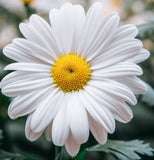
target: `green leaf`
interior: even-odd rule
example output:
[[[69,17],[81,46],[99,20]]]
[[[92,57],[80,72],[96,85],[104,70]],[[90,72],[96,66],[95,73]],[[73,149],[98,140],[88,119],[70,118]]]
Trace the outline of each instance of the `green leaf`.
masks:
[[[36,160],[33,158],[27,157],[20,154],[5,152],[7,151],[0,150],[0,160],[13,160],[11,159],[16,160]]]
[[[80,152],[79,153],[75,158],[74,156],[73,160],[84,160],[85,156],[86,156],[86,152],[84,151]]]
[[[139,140],[125,141],[112,140],[108,140],[108,142],[104,145],[97,144],[99,145],[97,145],[86,149],[86,151],[100,151],[113,154],[114,155],[119,159],[122,160],[138,160],[142,158],[136,153],[138,153],[144,155],[153,156],[153,154],[154,150],[150,147],[148,143],[147,144],[143,144],[144,142]]]
[[[150,106],[154,106],[154,89],[148,84],[147,83],[148,89],[147,91],[144,95],[143,93],[141,100],[140,98],[141,101],[146,103]]]

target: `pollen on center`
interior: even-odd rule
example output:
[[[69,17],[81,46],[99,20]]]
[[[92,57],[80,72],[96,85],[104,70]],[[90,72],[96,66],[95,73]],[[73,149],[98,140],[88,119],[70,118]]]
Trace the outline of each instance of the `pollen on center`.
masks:
[[[83,89],[84,85],[86,85],[89,80],[90,80],[91,72],[89,64],[80,56],[74,53],[68,53],[70,54],[66,54],[61,57],[58,58],[52,70],[51,71],[51,76],[52,76],[57,87],[58,87],[65,92],[80,91],[78,90]]]

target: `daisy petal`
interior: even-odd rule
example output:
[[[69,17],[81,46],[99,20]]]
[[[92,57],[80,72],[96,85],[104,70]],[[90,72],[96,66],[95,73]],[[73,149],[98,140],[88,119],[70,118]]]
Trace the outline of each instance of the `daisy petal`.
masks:
[[[142,69],[137,65],[133,63],[129,62],[122,62],[118,64],[116,64],[116,65],[101,69],[96,70],[92,72],[92,76],[99,79],[100,78],[101,80],[101,77],[105,78],[120,77],[133,76],[138,75],[142,75],[143,73]]]
[[[61,11],[54,10],[56,9],[51,10],[50,14],[50,18],[51,24],[53,28],[55,38],[56,42],[57,40],[58,48],[62,48],[61,53],[64,53],[75,52],[76,49],[79,41],[79,36],[84,23],[85,17],[85,15],[83,7],[76,5],[74,6],[69,3],[67,3],[61,7],[60,10]],[[61,26],[63,26],[63,30],[61,30]]]
[[[128,24],[126,25],[120,26],[117,30],[115,34],[115,36],[113,40],[112,41],[113,44],[114,42],[113,41],[118,41],[116,40],[127,38],[125,37],[130,38],[128,37],[132,38],[135,38],[137,36],[138,32],[138,30],[136,26],[132,24]]]
[[[100,24],[102,20],[103,14],[103,5],[100,3],[94,3],[96,4],[92,5],[88,11],[87,15],[86,16],[84,27],[83,32],[82,30],[80,40],[78,48],[77,53],[81,54],[84,50],[84,49],[88,50],[87,49],[91,43],[91,38],[88,37],[90,37],[95,35],[95,31],[97,30],[96,27],[97,26],[97,28],[100,27]],[[86,46],[85,45],[85,43],[82,42],[88,42],[90,43],[86,43]],[[97,23],[98,25],[96,25]],[[88,41],[87,40],[88,38]]]
[[[28,63],[13,63],[9,65],[8,65],[3,69],[6,70],[17,70],[22,71],[37,72],[43,72],[50,73],[50,72],[52,68],[52,66],[42,64]]]
[[[106,19],[102,21],[102,23],[104,22],[104,26],[103,23],[100,28],[98,30],[98,34],[97,32],[93,39],[91,38],[93,40],[91,45],[90,43],[88,50],[87,48],[86,53],[82,52],[83,57],[85,56],[87,61],[89,62],[90,61],[99,55],[102,54],[103,50],[108,44],[110,42],[113,35],[118,26],[119,22],[119,18],[120,19],[118,15],[114,14],[107,20]],[[105,22],[103,21],[107,21]]]
[[[88,115],[89,121],[89,123],[90,129],[93,135],[98,142],[98,143],[103,144],[105,144],[107,140],[107,131],[101,126],[103,125],[101,125],[96,121],[91,117],[93,116]]]
[[[113,99],[109,98],[112,100],[110,103],[108,98],[108,102],[106,99],[106,103],[103,104],[107,104],[106,106],[108,107],[113,114],[116,120],[117,120],[123,123],[127,123],[131,121],[130,120],[133,118],[133,114],[132,111],[129,107],[125,102],[121,102],[117,101],[112,98]]]
[[[60,14],[59,9],[57,9],[53,8],[53,10],[52,8],[49,14],[49,18],[52,28],[54,25],[55,24],[56,24],[58,20],[59,14]]]
[[[63,96],[64,96],[63,92],[57,90],[59,89],[55,88],[54,90],[52,89],[50,93],[44,100],[44,101],[41,102],[43,103],[40,103],[33,115],[31,122],[31,129],[35,132],[37,133],[45,129],[51,122],[55,116],[57,112],[60,108],[60,104],[62,103]]]
[[[49,88],[42,89],[42,90],[38,92],[38,91],[31,92],[27,94],[23,95],[21,95],[15,98],[11,103],[8,110],[8,114],[11,119],[15,119],[19,117],[24,116],[31,113],[32,112],[37,108],[39,103],[48,95],[51,88],[52,87],[47,87]]]
[[[71,131],[69,135],[69,136],[65,144],[65,147],[68,153],[73,157],[78,153],[80,148],[80,144],[77,143],[74,139],[71,133]]]
[[[146,92],[147,88],[147,85],[141,80],[135,76],[131,76],[129,77],[125,77],[121,78],[119,77],[115,78],[117,77],[112,78],[113,80],[117,80],[116,81],[121,83],[125,85],[132,90],[134,94],[140,94]]]
[[[51,141],[52,134],[51,136],[52,128],[52,121],[48,126],[46,130],[45,131],[45,136],[47,140],[47,141]]]
[[[33,15],[30,17],[30,21],[27,23],[21,23],[19,26],[21,32],[24,36],[24,37],[30,41],[34,42],[42,47],[47,49],[48,50],[52,53],[56,54],[57,53],[55,41],[53,37],[52,29],[51,28],[48,23],[43,20],[42,18],[37,15]]]
[[[92,97],[87,94],[87,92],[83,91],[81,91],[79,95],[82,102],[84,106],[92,117],[106,129],[109,133],[113,133],[113,132],[115,128],[115,122],[112,115],[111,115],[110,111],[105,108],[105,106],[102,110],[102,108]]]
[[[68,108],[67,107],[68,99],[66,95],[65,96],[63,102],[53,121],[52,130],[52,139],[54,144],[58,146],[62,146],[64,145],[67,138],[69,134],[69,124],[66,112],[67,112]],[[64,104],[66,105],[63,105]]]
[[[75,5],[74,7],[76,19],[75,22],[76,20],[76,25],[73,39],[74,43],[72,45],[72,51],[73,53],[77,53],[78,46],[80,39],[82,31],[84,26],[85,20],[85,12],[83,7],[79,5]]]
[[[145,49],[141,49],[138,53],[138,54],[133,57],[128,58],[127,61],[135,63],[139,63],[147,59],[148,57],[149,59],[150,53],[149,51]]]
[[[11,58],[12,58],[17,61],[21,62],[25,62],[27,61],[29,62],[30,60],[35,63],[37,62],[45,64],[54,64],[54,62],[57,58],[57,56],[52,52],[47,50],[46,48],[42,47],[39,45],[28,40],[20,38],[16,38],[18,39],[13,40],[13,44],[7,46],[3,51],[5,55]],[[26,60],[26,61],[24,59],[25,56]]]
[[[37,140],[42,134],[44,130],[40,131],[42,132],[37,133],[33,132],[30,127],[31,119],[32,119],[32,115],[33,114],[29,115],[26,121],[25,130],[25,135],[28,140],[33,141]]]
[[[34,90],[43,89],[44,87],[48,87],[48,86],[52,85],[53,82],[51,78],[49,77],[50,78],[39,79],[31,81],[22,81],[19,83],[14,83],[16,84],[12,83],[7,85],[2,88],[2,92],[6,95],[15,97],[13,96],[19,96],[17,95],[24,94],[30,92]]]
[[[91,69],[96,69],[108,67],[112,65],[114,65],[123,61],[127,61],[128,59],[132,57],[132,58],[136,56],[140,51],[142,47],[142,43],[138,40],[134,39],[123,39],[125,40],[120,40],[115,42],[110,45],[109,44],[109,49],[107,46],[106,49],[105,48],[104,52],[101,52],[102,54],[94,59],[94,60],[90,62],[91,66]],[[104,63],[101,62],[103,61]]]
[[[131,104],[135,105],[137,102],[136,98],[133,93],[131,89],[130,89],[126,86],[118,82],[108,79],[105,80],[104,78],[104,81],[90,81],[88,84],[100,90],[101,90],[106,93],[110,95],[113,95],[122,99],[125,101],[126,101]]]
[[[27,54],[25,54],[25,51],[20,49],[20,48],[14,45],[14,44],[10,44],[6,46],[3,50],[4,55],[11,59],[13,59],[15,61],[21,62],[36,63],[41,63],[41,61],[32,56],[30,56]]]
[[[78,99],[78,94],[74,93],[71,94],[69,99],[70,99],[68,103],[68,106],[67,115],[69,119],[70,127],[72,134],[72,135],[77,143],[81,144],[82,143],[86,142],[89,136],[89,129],[87,113],[79,98]]]
[[[9,85],[14,84],[14,85],[18,84],[22,82],[22,83],[24,82],[36,80],[41,79],[47,78],[51,77],[51,74],[47,73],[39,72],[40,73],[36,72],[37,73],[29,72],[16,71],[12,72],[3,78],[1,82],[1,86],[3,87],[7,87],[7,85]]]
[[[95,98],[100,105],[105,107],[109,109],[113,114],[116,120],[117,120],[124,123],[129,122],[132,118],[133,117],[131,109],[129,108],[125,102],[121,100],[117,100],[116,98],[112,97],[106,93],[101,91],[101,90],[98,89],[90,86],[88,86],[88,90],[89,89],[91,94],[93,98]]]

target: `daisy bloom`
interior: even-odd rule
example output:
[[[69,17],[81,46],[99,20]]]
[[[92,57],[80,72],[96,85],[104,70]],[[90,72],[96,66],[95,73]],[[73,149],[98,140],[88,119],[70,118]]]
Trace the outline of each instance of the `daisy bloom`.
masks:
[[[106,143],[107,139],[107,133],[113,133],[115,129],[115,120],[125,123],[129,122],[133,116],[131,111],[126,102],[135,105],[137,102],[135,95],[146,92],[146,85],[137,77],[143,73],[141,68],[135,64],[143,61],[149,57],[149,52],[143,48],[142,42],[134,38],[138,32],[137,28],[133,25],[129,25],[119,26],[119,18],[118,14],[114,12],[103,18],[103,7],[102,3],[95,3],[91,6],[86,15],[82,6],[66,3],[59,9],[52,9],[49,16],[51,27],[47,22],[37,15],[32,15],[28,23],[24,23],[20,24],[20,29],[25,38],[16,38],[13,43],[5,47],[3,51],[6,56],[18,62],[6,66],[5,70],[17,70],[5,76],[1,82],[2,93],[10,97],[16,97],[9,106],[8,113],[11,119],[15,119],[22,116],[28,115],[25,128],[25,132],[26,136],[30,141],[34,141],[40,137],[45,130],[47,139],[52,139],[53,143],[58,146],[65,146],[68,153],[72,156],[77,154],[81,144],[85,143],[88,139],[90,130],[97,141],[102,144]]]

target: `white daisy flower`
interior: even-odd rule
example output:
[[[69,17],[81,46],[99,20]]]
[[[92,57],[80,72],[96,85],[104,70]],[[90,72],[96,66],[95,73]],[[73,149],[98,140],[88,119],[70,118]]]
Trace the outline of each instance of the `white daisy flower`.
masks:
[[[107,139],[107,133],[113,133],[115,129],[115,120],[125,123],[129,122],[133,116],[131,110],[125,102],[135,105],[137,101],[134,94],[139,94],[146,91],[146,85],[137,77],[143,73],[141,68],[135,64],[143,61],[149,57],[149,52],[143,48],[142,42],[134,38],[138,32],[137,28],[133,25],[129,25],[119,26],[119,17],[117,13],[112,13],[103,19],[103,7],[101,3],[96,3],[91,6],[86,15],[82,6],[78,5],[73,5],[66,3],[59,9],[52,9],[50,13],[50,19],[51,27],[47,22],[37,15],[32,15],[28,23],[20,25],[20,30],[26,39],[18,38],[13,41],[13,43],[5,47],[3,51],[6,56],[18,62],[6,66],[5,70],[17,70],[5,76],[1,83],[2,93],[11,97],[16,97],[9,106],[8,113],[11,119],[15,119],[22,116],[28,115],[25,130],[26,137],[31,141],[38,139],[45,130],[48,139],[52,139],[53,143],[58,146],[65,146],[69,154],[73,156],[77,154],[81,144],[85,143],[88,139],[90,130],[98,142],[102,144],[106,143]]]

